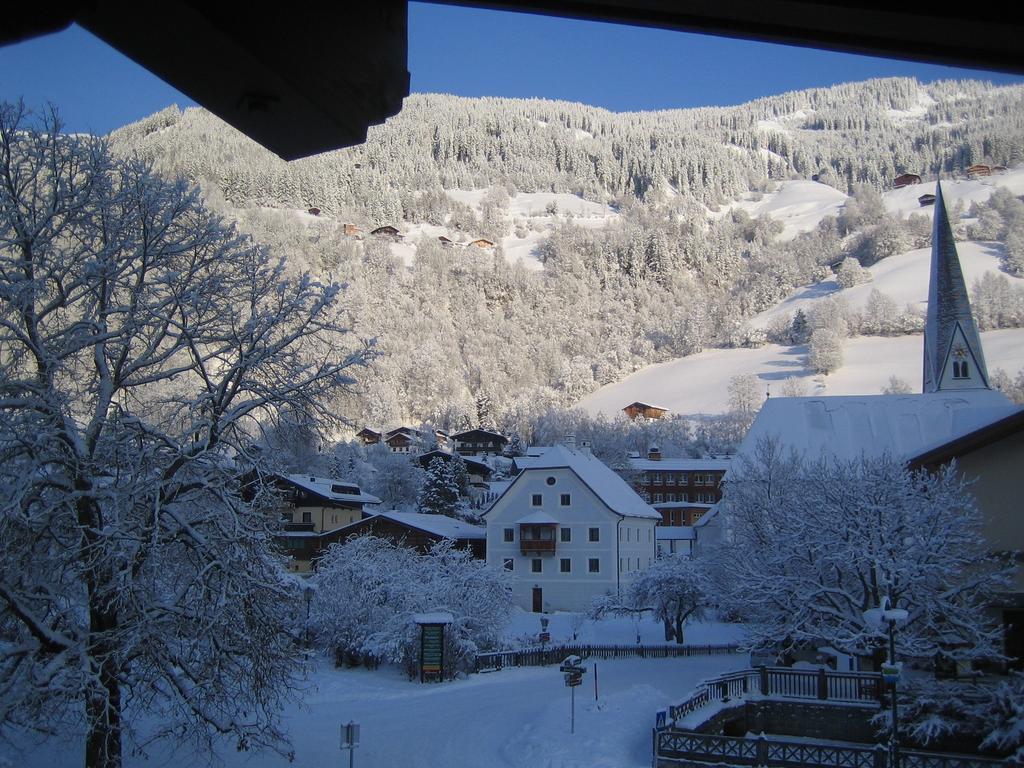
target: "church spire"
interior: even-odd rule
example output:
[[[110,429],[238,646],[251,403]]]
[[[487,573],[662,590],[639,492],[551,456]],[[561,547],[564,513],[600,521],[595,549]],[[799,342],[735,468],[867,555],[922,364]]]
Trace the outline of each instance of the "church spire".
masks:
[[[929,293],[924,339],[923,393],[951,390],[978,389],[990,389],[987,370],[978,332],[972,316],[968,296],[942,194],[941,185],[937,183],[934,213]]]

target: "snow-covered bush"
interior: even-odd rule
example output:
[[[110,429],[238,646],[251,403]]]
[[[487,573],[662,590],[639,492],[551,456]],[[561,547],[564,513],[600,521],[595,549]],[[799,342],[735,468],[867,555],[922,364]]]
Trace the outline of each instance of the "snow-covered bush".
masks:
[[[863,268],[858,260],[852,257],[847,257],[841,263],[837,271],[836,280],[840,287],[844,288],[851,288],[859,284],[870,281],[872,277],[871,273]]]
[[[320,562],[313,580],[316,590],[311,607],[311,626],[319,642],[338,656],[353,659],[371,658],[404,667],[411,675],[417,667],[419,648],[419,630],[412,617],[418,613],[442,611],[450,613],[455,621],[446,628],[446,677],[471,670],[475,655],[499,645],[500,633],[512,609],[511,574],[473,558],[469,552],[444,541],[424,554],[370,535],[332,546]]]

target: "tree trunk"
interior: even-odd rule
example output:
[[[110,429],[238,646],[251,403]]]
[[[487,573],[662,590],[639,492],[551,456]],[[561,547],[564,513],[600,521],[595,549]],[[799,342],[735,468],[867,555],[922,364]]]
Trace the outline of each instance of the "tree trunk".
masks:
[[[675,633],[672,624],[669,619],[665,618],[663,619],[664,631],[664,637],[666,642],[670,641],[675,638]]]
[[[677,644],[681,645],[684,644],[684,632],[683,628],[685,619],[680,618],[676,618],[675,623],[675,636]]]
[[[89,696],[86,705],[88,728],[85,753],[85,768],[120,768],[122,760],[121,749],[121,706],[119,681],[109,662],[104,662],[101,666],[99,673],[101,688]]]

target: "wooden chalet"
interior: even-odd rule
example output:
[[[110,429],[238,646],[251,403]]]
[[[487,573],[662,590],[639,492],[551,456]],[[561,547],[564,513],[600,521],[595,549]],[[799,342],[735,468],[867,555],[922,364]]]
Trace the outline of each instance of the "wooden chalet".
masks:
[[[396,227],[389,225],[385,225],[372,230],[371,230],[370,234],[374,236],[391,238],[393,240],[398,240],[401,238],[401,234]]]
[[[479,238],[472,241],[468,244],[482,249],[494,248],[496,243],[484,238]]]
[[[383,436],[383,433],[369,427],[365,427],[354,435],[365,445],[372,445],[380,443]]]
[[[920,207],[924,207],[933,206],[936,200],[936,195],[928,193],[920,196],[918,200]]]
[[[908,186],[921,183],[921,178],[918,174],[906,173],[896,177],[893,183],[893,189],[899,189]]]
[[[451,438],[454,442],[456,452],[463,456],[475,456],[500,455],[508,444],[510,440],[502,434],[486,429],[478,428],[453,434]]]
[[[420,431],[410,427],[400,427],[391,430],[385,434],[383,441],[393,453],[409,453],[414,451],[421,443],[422,439],[422,435]]]
[[[662,419],[667,413],[669,409],[647,403],[637,401],[625,406],[622,410],[632,421],[638,418],[653,419]]]
[[[445,236],[439,236],[438,239],[442,246],[447,247],[453,247],[453,241]]]
[[[469,550],[475,559],[486,558],[486,528],[442,515],[388,511],[369,516],[323,537],[327,546],[332,543],[343,542],[355,536],[370,535],[389,540],[397,545],[408,547],[422,553],[429,551],[434,545],[446,540],[454,541],[455,546]]]
[[[319,216],[321,212],[321,209],[317,207],[310,207],[307,212],[313,216]]]
[[[347,236],[356,236],[362,234],[363,230],[355,224],[349,223],[343,224],[343,234]]]
[[[470,484],[477,487],[486,489],[488,481],[492,473],[491,467],[483,461],[476,460],[471,456],[460,456],[466,467],[470,480]],[[432,461],[437,457],[446,462],[452,461],[458,455],[444,450],[436,449],[419,455],[416,459],[423,469],[427,469]]]
[[[289,569],[294,572],[309,572],[313,561],[323,549],[323,535],[362,519],[367,505],[380,503],[380,499],[361,491],[358,485],[345,480],[301,474],[278,474],[271,477],[271,484],[279,491],[281,503],[278,512],[278,529],[274,535],[275,544],[290,558]]]
[[[730,458],[710,458],[700,459],[678,458],[664,458],[657,446],[652,446],[646,458],[630,458],[630,465],[634,472],[634,478],[631,483],[638,494],[662,515],[662,526],[694,526],[722,497],[721,482],[731,463]]]
[[[969,178],[987,177],[991,175],[992,171],[991,166],[984,164],[975,164],[967,168],[966,172]]]

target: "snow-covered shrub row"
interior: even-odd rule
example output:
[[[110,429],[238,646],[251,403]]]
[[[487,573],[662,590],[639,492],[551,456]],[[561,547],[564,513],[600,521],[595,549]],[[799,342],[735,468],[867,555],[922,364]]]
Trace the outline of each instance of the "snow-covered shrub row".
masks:
[[[370,656],[378,661],[402,666],[412,678],[418,668],[420,631],[414,620],[415,614],[449,612],[455,621],[446,628],[445,677],[472,670],[476,654],[498,647],[502,630],[512,610],[511,574],[472,557],[468,551],[453,547],[450,542],[438,544],[424,554],[373,536],[361,536],[331,547],[321,561],[312,582],[315,592],[311,603],[310,624],[320,645],[341,657]]]

